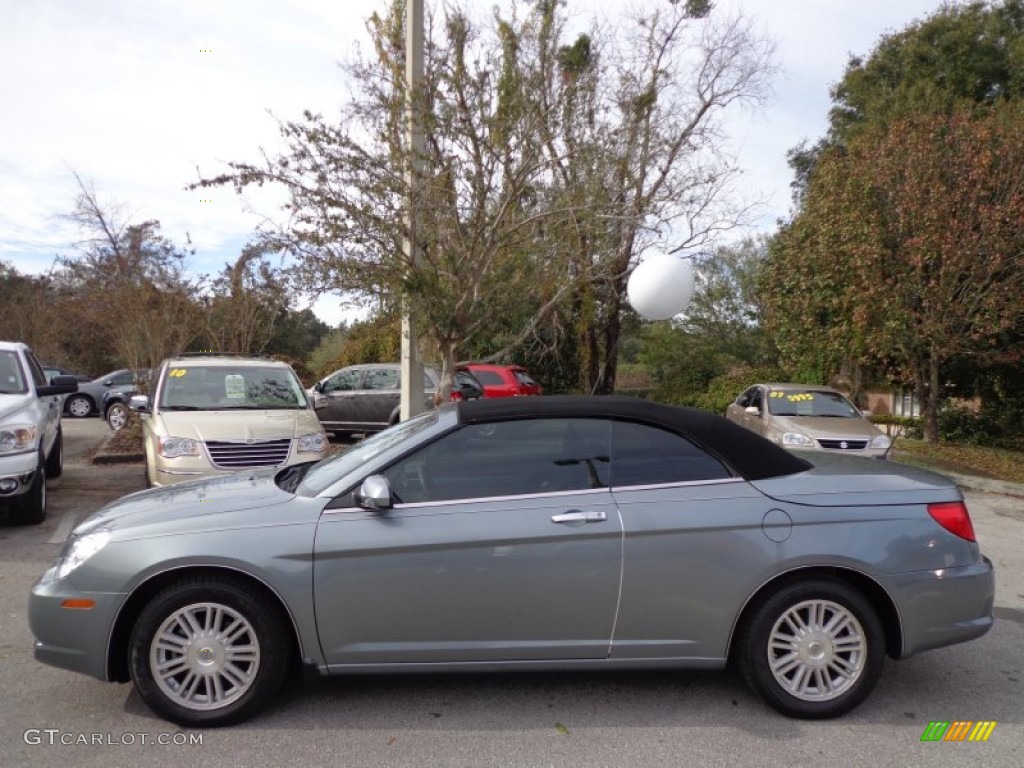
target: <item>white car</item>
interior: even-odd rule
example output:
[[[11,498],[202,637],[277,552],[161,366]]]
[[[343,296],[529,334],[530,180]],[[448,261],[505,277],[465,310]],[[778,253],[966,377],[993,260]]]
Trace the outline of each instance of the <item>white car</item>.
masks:
[[[72,376],[57,376],[49,384],[41,366],[29,347],[19,342],[0,341],[0,507],[7,508],[12,519],[20,524],[38,524],[44,520],[46,512],[46,479],[59,477],[62,472],[63,455],[61,426],[62,396],[77,391],[77,380]]]
[[[279,467],[322,459],[327,446],[327,438],[308,397],[294,371],[285,363],[268,358],[199,354],[168,359],[161,364],[152,396],[134,396],[130,406],[143,415],[147,484],[160,487],[189,479],[222,475],[256,468]]]

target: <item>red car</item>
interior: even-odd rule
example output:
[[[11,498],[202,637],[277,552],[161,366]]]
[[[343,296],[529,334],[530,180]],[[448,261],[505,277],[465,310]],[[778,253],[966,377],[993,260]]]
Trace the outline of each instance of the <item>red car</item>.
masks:
[[[532,379],[525,368],[517,365],[508,366],[487,364],[469,364],[465,366],[476,376],[484,388],[484,396],[490,398],[519,396],[524,395],[542,395],[542,389],[540,385]]]

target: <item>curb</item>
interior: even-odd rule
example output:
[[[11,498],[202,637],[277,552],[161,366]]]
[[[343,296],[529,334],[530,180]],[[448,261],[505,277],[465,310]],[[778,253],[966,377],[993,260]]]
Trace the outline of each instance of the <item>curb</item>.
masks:
[[[104,441],[90,462],[95,465],[105,465],[141,462],[145,460],[145,453],[140,451],[126,453],[109,451],[107,447],[116,433],[112,433]]]

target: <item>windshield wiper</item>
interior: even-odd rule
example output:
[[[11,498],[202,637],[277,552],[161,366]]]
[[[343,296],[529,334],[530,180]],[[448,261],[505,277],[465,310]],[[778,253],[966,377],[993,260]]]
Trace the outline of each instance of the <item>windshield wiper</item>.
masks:
[[[187,411],[210,410],[207,408],[189,405],[171,405],[167,406],[163,406],[161,410],[168,411]]]

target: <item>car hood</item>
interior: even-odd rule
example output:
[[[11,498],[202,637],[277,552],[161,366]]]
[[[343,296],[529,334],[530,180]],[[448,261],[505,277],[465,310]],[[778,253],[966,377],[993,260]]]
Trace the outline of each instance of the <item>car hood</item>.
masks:
[[[881,505],[928,503],[959,500],[962,496],[953,480],[937,473],[887,460],[864,457],[855,457],[808,451],[793,451],[813,465],[811,470],[790,475],[751,482],[758,490],[775,499],[804,505],[827,506]]]
[[[32,393],[11,394],[5,393],[0,395],[0,420],[15,413],[23,408],[31,402],[32,398]]]
[[[261,440],[295,438],[302,435],[322,431],[319,421],[313,410],[289,410],[161,411],[159,416],[166,430],[164,434],[204,441],[237,440]]]
[[[857,418],[815,417],[807,416],[771,416],[772,427],[781,432],[798,432],[813,438],[838,438],[843,437],[871,439],[881,434],[877,428],[865,419]]]
[[[185,529],[197,530],[238,524],[242,522],[255,522],[260,510],[282,504],[294,498],[293,494],[284,491],[275,484],[276,469],[266,469],[207,479],[179,483],[169,486],[149,489],[126,496],[103,507],[76,528],[74,534],[79,535],[101,527],[114,531],[147,528],[146,534],[179,532]]]

